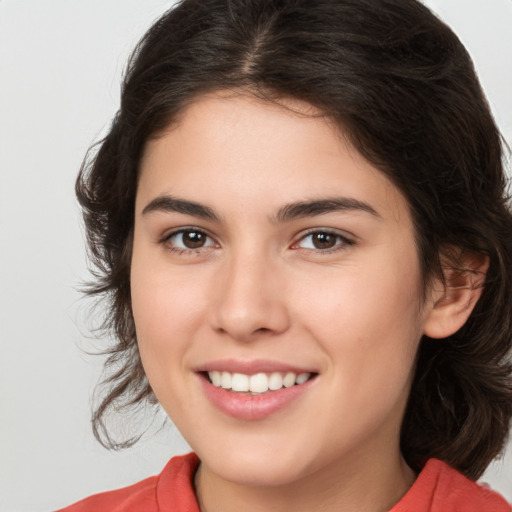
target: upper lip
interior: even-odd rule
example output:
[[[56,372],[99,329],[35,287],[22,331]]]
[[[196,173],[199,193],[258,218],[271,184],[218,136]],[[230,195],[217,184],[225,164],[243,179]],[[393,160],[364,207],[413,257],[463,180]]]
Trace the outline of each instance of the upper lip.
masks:
[[[277,372],[286,373],[290,372],[299,374],[302,373],[318,373],[310,368],[300,366],[292,365],[288,363],[279,361],[263,359],[246,360],[232,359],[219,359],[202,364],[196,368],[196,372],[220,371],[224,371],[232,373],[240,373],[250,375],[258,373],[270,373]]]

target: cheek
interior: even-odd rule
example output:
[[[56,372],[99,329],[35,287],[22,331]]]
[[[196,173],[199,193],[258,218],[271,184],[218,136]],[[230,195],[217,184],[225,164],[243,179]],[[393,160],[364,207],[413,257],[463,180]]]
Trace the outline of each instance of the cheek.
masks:
[[[147,247],[142,243],[135,243],[131,267],[131,290],[132,306],[139,339],[145,343],[157,344],[159,340],[169,339],[172,333],[187,328],[195,321],[205,301],[205,287],[207,280],[205,275],[195,269],[191,271],[185,266],[179,266],[171,267],[164,252],[151,247]]]
[[[198,301],[192,287],[184,287],[182,293],[180,284],[161,273],[156,268],[140,270],[135,259],[132,271],[132,302],[139,350],[144,371],[158,400],[175,424],[179,425],[181,417],[187,417],[187,410],[194,405],[183,391],[190,384],[184,380],[186,357],[191,338],[197,329],[197,315]]]
[[[400,257],[394,253],[372,264],[359,264],[343,270],[332,269],[329,279],[312,276],[308,286],[296,290],[293,295],[299,303],[303,324],[315,337],[329,356],[333,368],[342,368],[337,377],[349,382],[348,387],[360,386],[363,381],[369,385],[394,386],[408,379],[413,366],[418,344],[422,334],[421,287],[415,253],[408,250],[412,257]],[[365,374],[368,379],[360,379]],[[318,282],[324,283],[320,288]]]
[[[139,349],[146,374],[159,399],[165,399],[158,390],[166,390],[179,373],[184,362],[184,355],[191,340],[199,327],[199,320],[205,300],[204,291],[200,284],[200,279],[193,279],[185,272],[170,272],[165,262],[153,257],[151,252],[146,253],[143,248],[135,247],[132,259],[131,276],[131,287],[132,307]]]

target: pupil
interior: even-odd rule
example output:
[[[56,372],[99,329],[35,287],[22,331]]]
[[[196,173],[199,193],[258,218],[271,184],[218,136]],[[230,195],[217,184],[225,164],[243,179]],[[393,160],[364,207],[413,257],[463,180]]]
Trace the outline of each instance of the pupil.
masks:
[[[325,249],[334,247],[335,243],[335,236],[327,233],[318,233],[313,236],[313,243],[316,249]]]
[[[205,241],[205,237],[202,233],[190,231],[185,233],[183,237],[183,242],[186,247],[191,249],[195,248],[199,248],[203,246]]]

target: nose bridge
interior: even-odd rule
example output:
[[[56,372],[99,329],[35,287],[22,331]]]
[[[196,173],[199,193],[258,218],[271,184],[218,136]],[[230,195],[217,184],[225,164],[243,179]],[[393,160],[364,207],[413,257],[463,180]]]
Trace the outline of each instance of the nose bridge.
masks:
[[[223,263],[219,276],[218,292],[214,308],[214,327],[228,334],[239,341],[243,341],[251,339],[255,333],[267,332],[276,334],[285,331],[289,322],[287,306],[283,288],[280,284],[282,273],[276,257],[272,258],[265,251],[248,245],[233,250]]]

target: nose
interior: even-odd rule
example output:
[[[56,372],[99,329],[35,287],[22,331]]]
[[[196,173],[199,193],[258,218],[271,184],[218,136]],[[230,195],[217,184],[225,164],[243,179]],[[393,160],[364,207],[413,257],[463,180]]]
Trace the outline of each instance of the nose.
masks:
[[[254,252],[251,256],[233,258],[225,262],[218,275],[216,297],[213,305],[212,326],[217,332],[221,332],[238,341],[247,342],[262,336],[281,334],[287,330],[290,322],[282,271],[277,264],[270,262],[262,256],[258,257]]]

